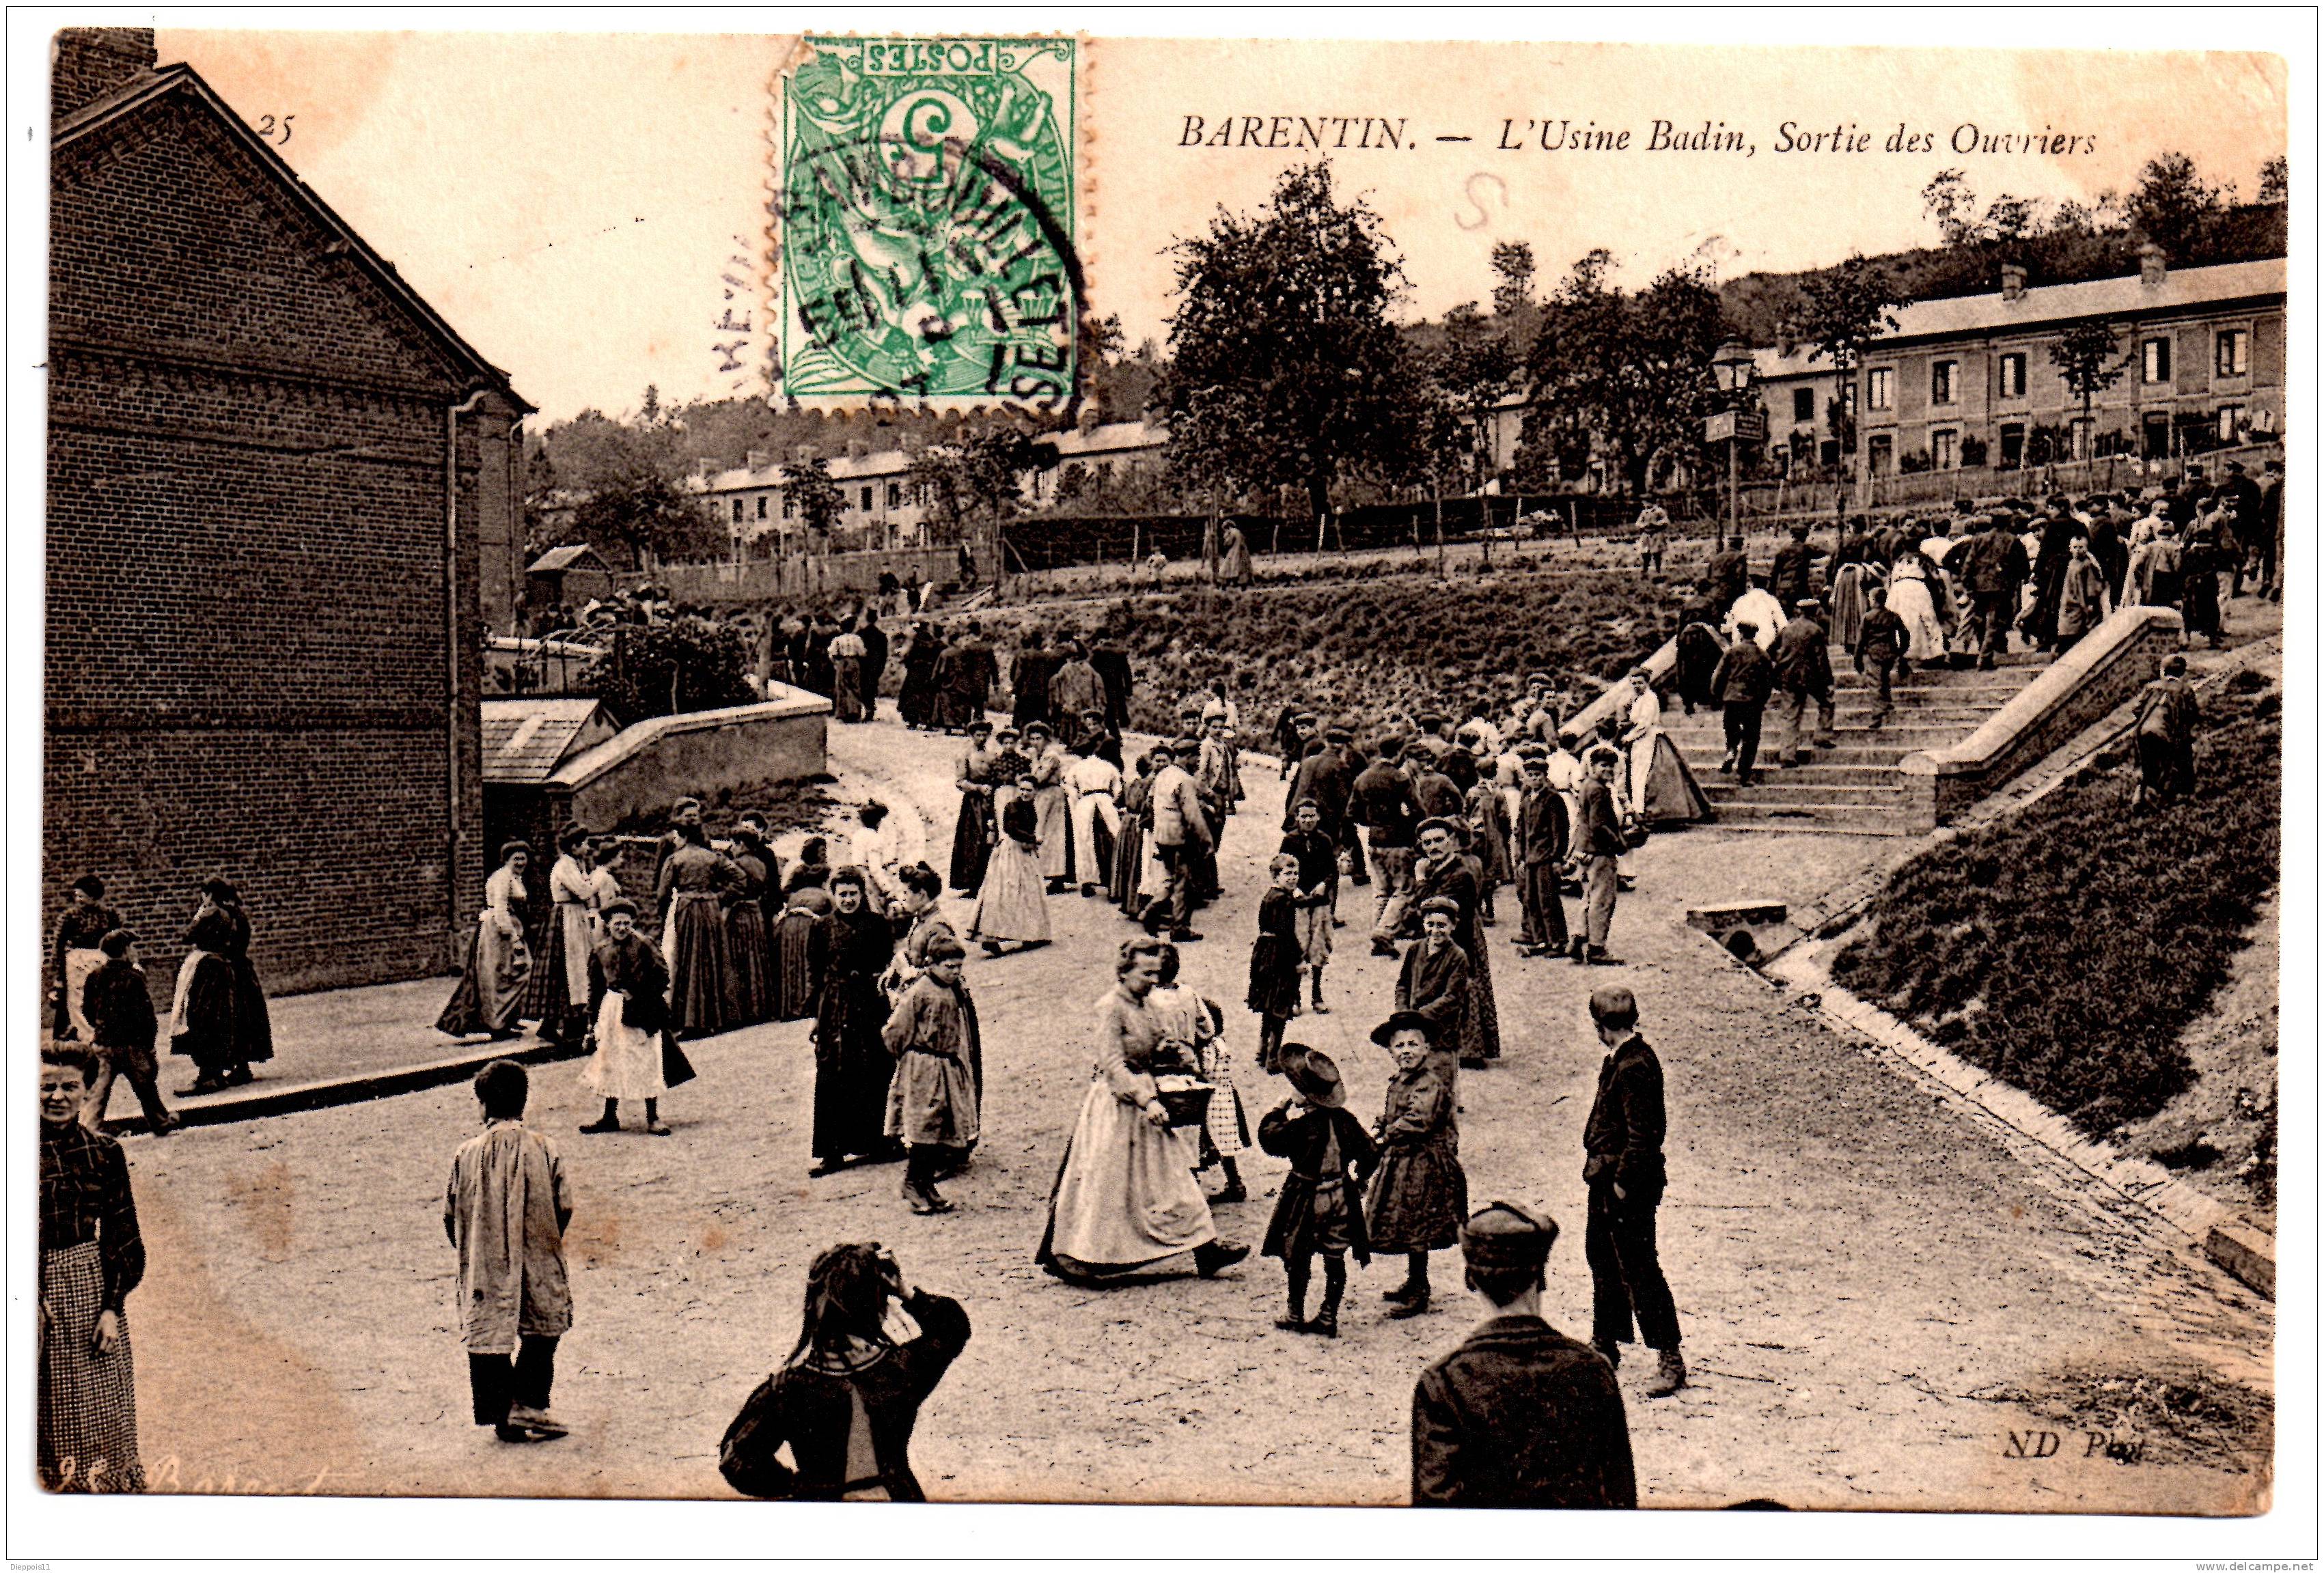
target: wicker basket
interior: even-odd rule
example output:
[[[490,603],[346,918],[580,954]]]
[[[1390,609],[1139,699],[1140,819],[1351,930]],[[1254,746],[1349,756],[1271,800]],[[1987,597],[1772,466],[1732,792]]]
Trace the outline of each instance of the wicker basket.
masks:
[[[1167,1113],[1169,1126],[1174,1128],[1197,1128],[1204,1126],[1208,1106],[1216,1090],[1214,1085],[1182,1074],[1157,1078],[1157,1095]]]

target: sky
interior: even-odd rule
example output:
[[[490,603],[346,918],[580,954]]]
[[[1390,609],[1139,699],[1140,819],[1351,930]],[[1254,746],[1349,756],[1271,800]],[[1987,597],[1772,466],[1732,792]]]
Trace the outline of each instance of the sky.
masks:
[[[1672,45],[1084,38],[1079,92],[1080,245],[1093,312],[1120,316],[1130,342],[1163,336],[1171,306],[1170,244],[1207,226],[1217,207],[1254,207],[1286,167],[1329,153],[1342,190],[1362,192],[1406,261],[1407,315],[1431,315],[1490,293],[1489,250],[1499,240],[1527,241],[1548,286],[1590,248],[1609,248],[1630,284],[1698,255],[1727,277],[1935,242],[1919,193],[1939,170],[1961,168],[1975,191],[2083,200],[2131,185],[2145,159],[2167,148],[2190,153],[2209,178],[2254,193],[2260,162],[2286,144],[2284,63],[2264,54],[1697,47]],[[761,340],[775,90],[792,38],[704,34],[163,31],[161,60],[188,60],[254,126],[272,115],[281,155],[550,419],[634,409],[648,382],[669,402],[764,391],[755,345],[738,372],[732,346],[743,320]],[[1736,133],[1736,150],[1655,149],[1657,120],[1674,134]],[[1626,147],[1543,147],[1563,130],[1629,134]],[[2052,140],[2029,152],[1987,139],[2026,133]]]

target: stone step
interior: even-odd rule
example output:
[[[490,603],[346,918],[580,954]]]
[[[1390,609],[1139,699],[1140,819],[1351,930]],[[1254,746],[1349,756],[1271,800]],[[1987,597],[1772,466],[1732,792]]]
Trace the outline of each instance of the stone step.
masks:
[[[1762,804],[1782,806],[1837,805],[1868,806],[1895,806],[1904,801],[1903,787],[1895,785],[1840,783],[1822,779],[1804,779],[1804,770],[1786,770],[1779,767],[1766,769],[1758,784],[1745,788],[1722,777],[1717,784],[1705,784],[1705,794],[1723,812],[1729,804]]]
[[[1965,731],[1981,724],[2004,707],[2000,704],[1960,704],[1899,695],[1891,711],[1891,723],[1909,722],[1924,725],[1960,725]],[[1718,713],[1706,712],[1692,717],[1665,718],[1664,730],[1678,739],[1696,734],[1709,736],[1720,734],[1723,722]],[[1866,724],[1878,711],[1873,698],[1851,696],[1838,697],[1833,709],[1836,721],[1841,724]],[[1771,717],[1780,713],[1772,704],[1766,713]]]
[[[1776,767],[1770,759],[1763,759],[1758,768],[1772,779],[1778,771],[1785,777],[1831,783],[1836,786],[1895,786],[1897,781],[1894,760],[1840,763],[1831,762],[1839,750],[1819,750],[1811,765],[1797,767]],[[1731,785],[1731,777],[1716,774],[1717,758],[1712,758],[1709,773],[1699,774],[1699,782],[1708,793],[1720,784]]]
[[[1877,731],[1866,726],[1836,726],[1831,736],[1841,748],[1897,749],[1905,750],[1942,746],[1967,737],[1975,728],[1966,725],[1917,725],[1901,712]],[[1698,734],[1674,736],[1672,741],[1692,765],[1698,754],[1708,754],[1714,762],[1725,749],[1722,731],[1705,731]],[[1763,720],[1760,735],[1763,751],[1777,743],[1788,730],[1786,722],[1771,717]]]
[[[1855,804],[1766,802],[1757,800],[1718,803],[1715,824],[1722,828],[1811,826],[1856,829],[1873,833],[1910,833],[1896,824],[1894,814],[1884,813],[1881,805]]]

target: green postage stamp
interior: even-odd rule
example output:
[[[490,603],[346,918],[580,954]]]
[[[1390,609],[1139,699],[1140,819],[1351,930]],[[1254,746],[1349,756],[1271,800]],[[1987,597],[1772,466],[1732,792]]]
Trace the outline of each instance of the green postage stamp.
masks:
[[[1003,404],[1055,410],[1076,392],[1076,330],[1084,290],[1074,248],[1077,42],[1074,38],[807,38],[781,95],[779,207],[779,388],[804,405],[857,407],[884,400],[944,408]]]

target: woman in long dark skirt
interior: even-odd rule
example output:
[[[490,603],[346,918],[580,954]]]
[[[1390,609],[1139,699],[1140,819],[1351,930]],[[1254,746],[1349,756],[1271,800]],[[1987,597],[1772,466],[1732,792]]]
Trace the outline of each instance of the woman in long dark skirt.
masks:
[[[956,890],[973,891],[981,888],[997,832],[993,793],[999,778],[992,773],[998,752],[991,746],[991,724],[981,716],[969,724],[970,742],[956,768],[956,786],[962,796],[949,868],[950,883]]]
[[[892,958],[896,938],[888,920],[869,908],[863,875],[850,867],[830,876],[835,910],[816,924],[811,947],[821,984],[814,1034],[816,1075],[814,1097],[811,1177],[830,1174],[855,1160],[883,1162],[902,1156],[899,1145],[884,1134],[887,1098],[895,1063],[881,1036],[890,1012],[880,981]]]
[[[668,961],[672,979],[669,1019],[673,1035],[696,1037],[713,1035],[738,1024],[729,1017],[729,976],[733,968],[724,899],[742,877],[733,862],[710,846],[707,833],[697,822],[680,826],[683,842],[664,864],[659,888],[660,909],[671,943]]]
[[[754,827],[738,823],[730,859],[740,877],[727,896],[724,914],[728,940],[728,1015],[736,1025],[752,1024],[769,1020],[774,1007],[773,952],[763,906],[773,862]]]
[[[173,1004],[172,1053],[195,1060],[198,1081],[184,1092],[208,1092],[251,1080],[250,1063],[272,1058],[271,1024],[265,995],[248,955],[253,931],[234,885],[221,878],[204,882],[201,901],[185,939],[189,948],[179,976]]]
[[[1109,898],[1126,915],[1134,917],[1142,915],[1145,901],[1141,894],[1153,779],[1151,754],[1139,756],[1133,773],[1126,775],[1120,817],[1120,829],[1116,838],[1108,888]]]
[[[787,877],[786,906],[774,929],[774,995],[776,1020],[793,1020],[815,1015],[821,982],[815,970],[814,936],[821,919],[834,910],[834,901],[825,884],[831,870],[819,861],[801,864]]]
[[[899,713],[908,728],[924,729],[939,724],[937,672],[943,650],[941,637],[925,622],[913,625],[909,642],[902,657],[904,676],[899,699]]]

